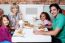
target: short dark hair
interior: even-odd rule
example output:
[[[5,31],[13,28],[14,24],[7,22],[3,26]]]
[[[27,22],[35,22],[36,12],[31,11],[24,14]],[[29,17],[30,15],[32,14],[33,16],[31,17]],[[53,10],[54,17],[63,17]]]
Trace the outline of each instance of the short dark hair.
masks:
[[[40,17],[41,19],[41,15],[45,14],[43,15],[45,15],[47,20],[51,21],[51,19],[48,13],[46,12],[41,12]]]
[[[62,13],[62,9],[60,7],[57,3],[54,3],[50,5],[49,8],[52,9],[50,8],[54,6],[54,8],[55,6],[58,11],[59,9],[59,13]],[[50,10],[50,12],[51,12],[51,11]]]

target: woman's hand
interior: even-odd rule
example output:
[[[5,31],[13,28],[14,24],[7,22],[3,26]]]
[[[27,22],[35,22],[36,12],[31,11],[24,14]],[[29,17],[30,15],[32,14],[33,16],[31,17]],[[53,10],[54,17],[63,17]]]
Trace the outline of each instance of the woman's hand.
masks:
[[[45,31],[39,30],[35,31],[32,32],[36,35],[43,35],[43,32]]]

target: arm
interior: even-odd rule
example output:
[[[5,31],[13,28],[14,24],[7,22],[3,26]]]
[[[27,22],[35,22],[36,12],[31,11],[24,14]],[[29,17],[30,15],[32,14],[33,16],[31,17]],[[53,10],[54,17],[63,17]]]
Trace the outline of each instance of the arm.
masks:
[[[60,29],[58,28],[55,30],[43,32],[40,32],[45,35],[49,35],[56,36],[60,31]]]
[[[56,36],[60,31],[60,29],[58,27],[56,30],[48,31],[35,31],[34,34],[39,35],[49,35]]]

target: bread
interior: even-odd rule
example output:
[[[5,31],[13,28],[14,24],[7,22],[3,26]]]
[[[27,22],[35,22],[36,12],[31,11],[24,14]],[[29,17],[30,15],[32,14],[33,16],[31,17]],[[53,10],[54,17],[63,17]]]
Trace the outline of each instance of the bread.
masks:
[[[45,30],[43,26],[40,26],[39,29],[40,31],[44,31]]]
[[[24,26],[29,27],[33,27],[35,25],[30,24],[28,21],[24,21]]]

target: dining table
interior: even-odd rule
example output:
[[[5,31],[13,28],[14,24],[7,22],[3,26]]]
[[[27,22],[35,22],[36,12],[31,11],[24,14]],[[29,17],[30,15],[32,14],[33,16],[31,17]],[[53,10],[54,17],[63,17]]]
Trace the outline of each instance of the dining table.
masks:
[[[26,28],[20,29],[16,29],[12,37],[12,42],[52,42],[52,38],[51,35],[37,35],[33,33],[33,31],[34,29],[28,27],[24,27]],[[45,31],[49,31],[47,30],[49,29],[45,28],[44,27]],[[18,32],[22,34],[17,34],[17,33],[18,30],[21,32]],[[23,29],[23,33],[22,31]]]

